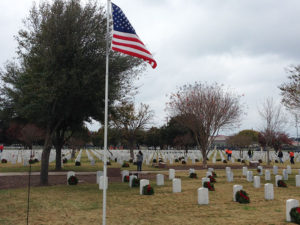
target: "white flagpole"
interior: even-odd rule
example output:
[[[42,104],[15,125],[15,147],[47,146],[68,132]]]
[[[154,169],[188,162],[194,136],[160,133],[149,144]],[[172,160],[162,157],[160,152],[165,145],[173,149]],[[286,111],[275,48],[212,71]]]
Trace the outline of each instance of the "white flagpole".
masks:
[[[107,186],[108,186],[106,182],[107,174],[107,136],[108,116],[108,85],[109,65],[109,37],[110,39],[109,30],[109,12],[110,0],[107,0],[107,24],[106,43],[106,67],[105,86],[105,119],[104,124],[105,122],[104,133],[104,138],[103,165],[104,163],[103,170],[103,187],[103,207],[102,224],[105,225],[106,223],[106,194]]]

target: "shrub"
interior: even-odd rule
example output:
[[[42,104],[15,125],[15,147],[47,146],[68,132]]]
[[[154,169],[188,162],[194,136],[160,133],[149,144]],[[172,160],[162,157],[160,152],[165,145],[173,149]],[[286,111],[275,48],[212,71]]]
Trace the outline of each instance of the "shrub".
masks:
[[[236,199],[236,201],[242,204],[245,204],[250,203],[250,199],[248,195],[244,190],[239,190],[241,191],[237,191],[235,195]]]
[[[190,173],[189,177],[192,178],[197,178],[197,174],[195,173]]]
[[[137,162],[135,161],[134,160],[133,165],[137,165]]]
[[[237,162],[241,162],[241,159],[237,159]]]
[[[38,163],[40,161],[36,158],[34,159],[35,163]]]
[[[300,224],[300,207],[295,207],[293,208],[292,208],[290,212],[291,220],[291,221],[296,223],[299,224]]]
[[[117,158],[115,158],[114,161],[117,162]]]
[[[129,167],[129,164],[125,162],[124,162],[122,166],[123,167]]]
[[[214,184],[210,182],[206,182],[208,181],[204,182],[203,186],[206,188],[208,188],[209,191],[215,191]]]
[[[81,162],[77,161],[75,162],[75,166],[81,166]]]
[[[226,161],[224,158],[223,163],[227,163],[227,159]]]
[[[77,185],[78,181],[78,178],[75,176],[70,176],[68,179],[68,184],[71,185]]]
[[[123,181],[125,182],[129,182],[129,176],[127,175],[128,176],[124,176]]]
[[[259,168],[257,168],[257,172],[260,173],[261,173],[261,169]]]
[[[109,161],[107,161],[107,165],[111,165],[111,162]]]
[[[186,160],[185,162],[183,159],[182,164],[186,164]]]
[[[195,162],[199,162],[199,159],[195,159]]]
[[[130,158],[129,163],[133,163],[133,159],[131,159]]]
[[[29,164],[34,164],[35,163],[34,159],[29,159],[28,163],[29,161]]]
[[[287,187],[287,184],[282,180],[278,180],[277,183],[278,187]]]
[[[139,187],[140,185],[140,179],[136,178],[133,178],[132,181],[132,187]]]
[[[211,183],[215,183],[216,181],[216,179],[212,176],[211,175],[207,177],[209,178]]]
[[[67,158],[63,158],[63,162],[64,164],[68,162]]]
[[[157,163],[157,160],[155,159],[153,159],[153,163]]]
[[[243,163],[246,163],[245,160],[240,161]]]
[[[1,162],[2,163],[7,163],[7,160],[6,159],[2,159]]]
[[[175,159],[175,162],[179,162],[179,159]]]
[[[275,163],[278,163],[278,160],[275,160]]]
[[[257,161],[260,163],[262,163],[262,160],[260,159]]]
[[[143,188],[142,194],[145,195],[153,195],[154,194],[154,190],[149,183],[147,186],[146,184]]]
[[[220,161],[222,160],[218,158],[217,160],[216,158],[216,161]]]

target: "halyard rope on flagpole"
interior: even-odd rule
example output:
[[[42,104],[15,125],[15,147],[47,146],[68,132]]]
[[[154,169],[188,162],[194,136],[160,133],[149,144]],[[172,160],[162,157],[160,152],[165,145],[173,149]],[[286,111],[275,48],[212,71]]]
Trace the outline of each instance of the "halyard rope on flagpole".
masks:
[[[106,223],[106,197],[107,181],[107,137],[108,109],[108,85],[109,65],[109,37],[110,39],[109,30],[109,12],[110,12],[109,8],[110,4],[110,0],[107,0],[107,24],[106,43],[106,66],[105,85],[105,112],[104,125],[105,123],[104,132],[104,136],[103,163],[103,185],[103,207],[102,224],[105,225]]]

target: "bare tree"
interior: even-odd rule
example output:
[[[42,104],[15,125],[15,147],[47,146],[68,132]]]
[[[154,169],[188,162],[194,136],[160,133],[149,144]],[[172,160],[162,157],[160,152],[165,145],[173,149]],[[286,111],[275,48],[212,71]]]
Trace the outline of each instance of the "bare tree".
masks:
[[[143,104],[141,103],[139,108],[136,111],[134,103],[127,101],[123,101],[114,108],[114,112],[112,113],[111,118],[113,125],[122,130],[122,134],[123,138],[127,141],[130,149],[130,155],[133,160],[134,155],[133,152],[136,142],[137,135],[140,130],[145,128],[150,122],[153,116],[153,111],[150,110],[149,105]]]
[[[267,98],[259,109],[259,113],[263,121],[263,125],[261,130],[261,134],[265,140],[265,142],[267,153],[267,162],[269,166],[270,161],[269,148],[273,147],[274,139],[276,137],[276,133],[281,132],[282,132],[286,123],[286,117],[281,106],[282,105],[276,105],[273,99],[271,98]]]
[[[288,109],[293,110],[300,111],[300,65],[296,66],[291,66],[287,71],[290,75],[288,76],[289,82],[287,83],[282,84],[279,88],[281,91],[282,98],[282,102]]]
[[[177,118],[178,122],[190,130],[198,146],[201,150],[203,157],[203,166],[207,168],[207,154],[209,150],[209,147],[220,130],[223,129],[237,125],[242,112],[242,108],[240,102],[240,97],[228,91],[224,90],[223,86],[216,83],[210,85],[206,83],[196,83],[193,85],[184,85],[176,93],[171,95],[168,105],[168,110],[172,116]]]

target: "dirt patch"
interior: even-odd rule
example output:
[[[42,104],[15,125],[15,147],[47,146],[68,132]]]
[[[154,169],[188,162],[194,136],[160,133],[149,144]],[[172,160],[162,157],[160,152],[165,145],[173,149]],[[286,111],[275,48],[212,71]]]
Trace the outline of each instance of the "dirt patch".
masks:
[[[18,176],[6,176],[0,177],[0,189],[23,188],[28,186],[29,179],[29,175],[20,175]],[[49,186],[58,185],[62,185],[67,184],[67,180],[66,175],[49,175],[48,180]],[[84,183],[95,184],[96,182],[96,177],[95,173],[90,175],[75,175],[77,176],[79,180],[79,184]],[[30,179],[30,185],[35,187],[37,186],[41,186],[40,183],[40,176],[38,175],[32,175]],[[109,177],[109,182],[121,182],[121,177]]]

